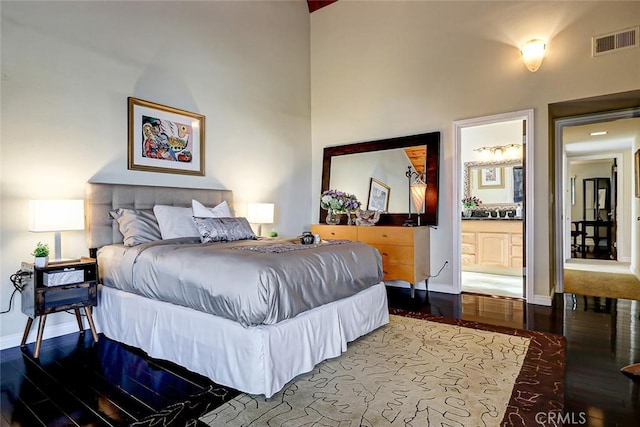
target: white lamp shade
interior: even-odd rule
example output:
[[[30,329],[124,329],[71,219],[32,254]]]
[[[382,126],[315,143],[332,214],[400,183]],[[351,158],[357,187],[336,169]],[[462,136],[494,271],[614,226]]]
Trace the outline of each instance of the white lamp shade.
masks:
[[[274,222],[274,203],[249,203],[247,206],[247,211],[246,216],[247,220],[251,223],[260,224],[270,224]]]
[[[412,183],[410,187],[412,200],[417,213],[421,213],[423,209],[425,201],[425,197],[427,186],[428,185],[421,181],[422,180]]]
[[[29,203],[29,226],[28,230],[34,232],[46,232],[59,231],[80,230],[84,229],[84,200],[31,200]]]

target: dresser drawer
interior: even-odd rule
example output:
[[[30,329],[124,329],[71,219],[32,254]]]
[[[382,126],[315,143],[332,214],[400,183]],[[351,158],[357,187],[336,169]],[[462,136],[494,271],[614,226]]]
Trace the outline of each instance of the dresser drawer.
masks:
[[[511,237],[511,244],[513,245],[517,245],[521,246],[523,243],[523,235],[521,234],[512,234]]]
[[[461,238],[462,243],[470,243],[475,244],[476,242],[476,233],[469,233],[463,232]]]
[[[374,226],[368,227],[358,227],[358,239],[363,242],[371,244],[382,244],[405,245],[409,245],[413,246],[414,242],[414,230],[410,227],[396,227]]]
[[[520,256],[512,256],[511,259],[511,267],[514,268],[522,268],[523,266],[523,258]]]
[[[461,246],[461,253],[464,254],[472,254],[472,255],[476,254],[476,246],[475,244],[463,243]]]
[[[414,263],[414,247],[412,246],[386,245],[382,244],[372,244],[380,253],[382,257],[383,264],[391,263],[413,265]]]
[[[346,240],[357,241],[357,231],[356,227],[351,226],[329,225],[313,225],[311,228],[312,233],[320,235],[322,239]]]
[[[461,261],[462,265],[471,265],[476,264],[476,258],[475,254],[464,254],[464,252],[461,256]]]
[[[413,265],[398,264],[388,263],[383,265],[383,280],[402,280],[406,281],[410,283],[415,283],[415,271]]]

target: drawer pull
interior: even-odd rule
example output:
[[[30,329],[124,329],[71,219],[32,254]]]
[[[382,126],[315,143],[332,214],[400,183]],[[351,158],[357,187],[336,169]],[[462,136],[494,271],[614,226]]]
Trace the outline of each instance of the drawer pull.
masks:
[[[335,232],[331,232],[331,235],[335,236]]]
[[[386,234],[382,234],[383,239],[384,238],[387,238],[388,236]]]
[[[383,252],[382,254],[383,256],[387,256],[389,255],[385,252]]]

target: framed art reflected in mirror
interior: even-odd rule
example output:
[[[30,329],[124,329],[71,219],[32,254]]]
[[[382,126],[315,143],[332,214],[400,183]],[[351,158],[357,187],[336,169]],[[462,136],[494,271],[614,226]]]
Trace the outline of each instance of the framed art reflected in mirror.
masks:
[[[367,206],[367,210],[387,212],[388,208],[390,192],[390,187],[386,185],[380,181],[374,178],[370,178],[370,184],[369,189]]]

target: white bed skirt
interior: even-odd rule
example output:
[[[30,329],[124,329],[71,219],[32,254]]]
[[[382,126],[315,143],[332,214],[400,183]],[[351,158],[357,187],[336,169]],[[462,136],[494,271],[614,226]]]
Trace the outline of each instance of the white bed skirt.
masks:
[[[335,357],[346,351],[347,343],[378,328],[389,321],[385,283],[380,283],[351,297],[324,305],[274,325],[251,327],[244,327],[233,321],[169,303],[156,301],[137,295],[102,286],[99,291],[99,303],[95,310],[96,321],[100,330],[109,338],[142,349],[151,357],[171,361],[210,378],[215,382],[251,394],[262,394],[270,398],[296,376],[309,371],[322,360]]]

